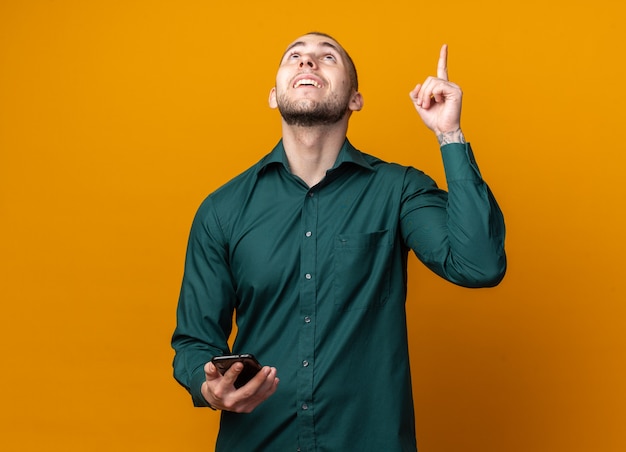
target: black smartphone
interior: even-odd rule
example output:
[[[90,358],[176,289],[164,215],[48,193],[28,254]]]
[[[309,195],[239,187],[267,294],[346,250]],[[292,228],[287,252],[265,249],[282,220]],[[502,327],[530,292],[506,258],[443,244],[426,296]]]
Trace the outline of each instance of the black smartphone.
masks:
[[[215,356],[212,360],[213,363],[223,376],[226,372],[234,363],[239,362],[243,363],[244,367],[234,383],[235,388],[239,388],[244,385],[249,381],[261,370],[262,366],[252,354],[237,354],[231,355]]]

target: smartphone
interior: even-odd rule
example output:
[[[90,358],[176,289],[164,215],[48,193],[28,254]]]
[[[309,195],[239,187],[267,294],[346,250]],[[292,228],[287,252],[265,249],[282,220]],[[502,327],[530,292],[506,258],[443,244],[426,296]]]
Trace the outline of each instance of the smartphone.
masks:
[[[229,368],[236,362],[242,362],[245,366],[234,383],[235,388],[239,388],[244,385],[249,381],[261,370],[262,366],[252,354],[238,354],[234,355],[230,355],[216,356],[211,360],[221,374],[224,375]]]

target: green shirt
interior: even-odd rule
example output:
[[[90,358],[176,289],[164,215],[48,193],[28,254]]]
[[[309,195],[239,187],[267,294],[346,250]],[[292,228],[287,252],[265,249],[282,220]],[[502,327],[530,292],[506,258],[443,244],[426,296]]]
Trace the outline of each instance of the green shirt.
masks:
[[[205,378],[202,366],[214,356],[227,353],[234,311],[238,329],[232,352],[254,354],[262,364],[276,366],[280,380],[276,393],[249,414],[223,412],[216,450],[229,452],[276,451],[416,451],[416,445],[405,313],[408,249],[412,249],[426,266],[451,282],[472,288],[498,285],[506,270],[503,215],[478,170],[469,144],[451,144],[441,147],[449,193],[438,188],[432,179],[414,168],[391,164],[356,150],[346,139],[335,164],[320,183],[312,188],[290,173],[282,141],[258,163],[211,194],[199,208],[191,230],[173,340],[175,378],[190,391],[195,406],[207,406],[199,390]]]

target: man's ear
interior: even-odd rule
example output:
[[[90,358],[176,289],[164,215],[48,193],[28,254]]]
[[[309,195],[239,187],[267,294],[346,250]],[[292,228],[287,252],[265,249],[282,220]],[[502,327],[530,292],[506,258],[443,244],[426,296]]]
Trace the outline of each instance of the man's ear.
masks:
[[[349,109],[352,111],[359,111],[363,108],[364,102],[363,97],[360,92],[354,92],[351,97],[349,105]]]
[[[276,88],[274,87],[270,90],[269,97],[269,104],[270,108],[274,109],[277,108],[276,93]]]

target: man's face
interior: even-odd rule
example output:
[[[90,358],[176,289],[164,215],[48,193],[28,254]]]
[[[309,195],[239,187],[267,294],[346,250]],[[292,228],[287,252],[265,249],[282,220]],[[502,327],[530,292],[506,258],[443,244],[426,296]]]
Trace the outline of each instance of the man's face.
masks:
[[[292,43],[283,56],[276,78],[276,86],[270,93],[270,107],[278,108],[286,123],[290,125],[309,126],[333,124],[343,119],[348,112],[361,109],[360,94],[353,89],[345,55],[338,43],[325,36],[311,34],[303,36]]]

